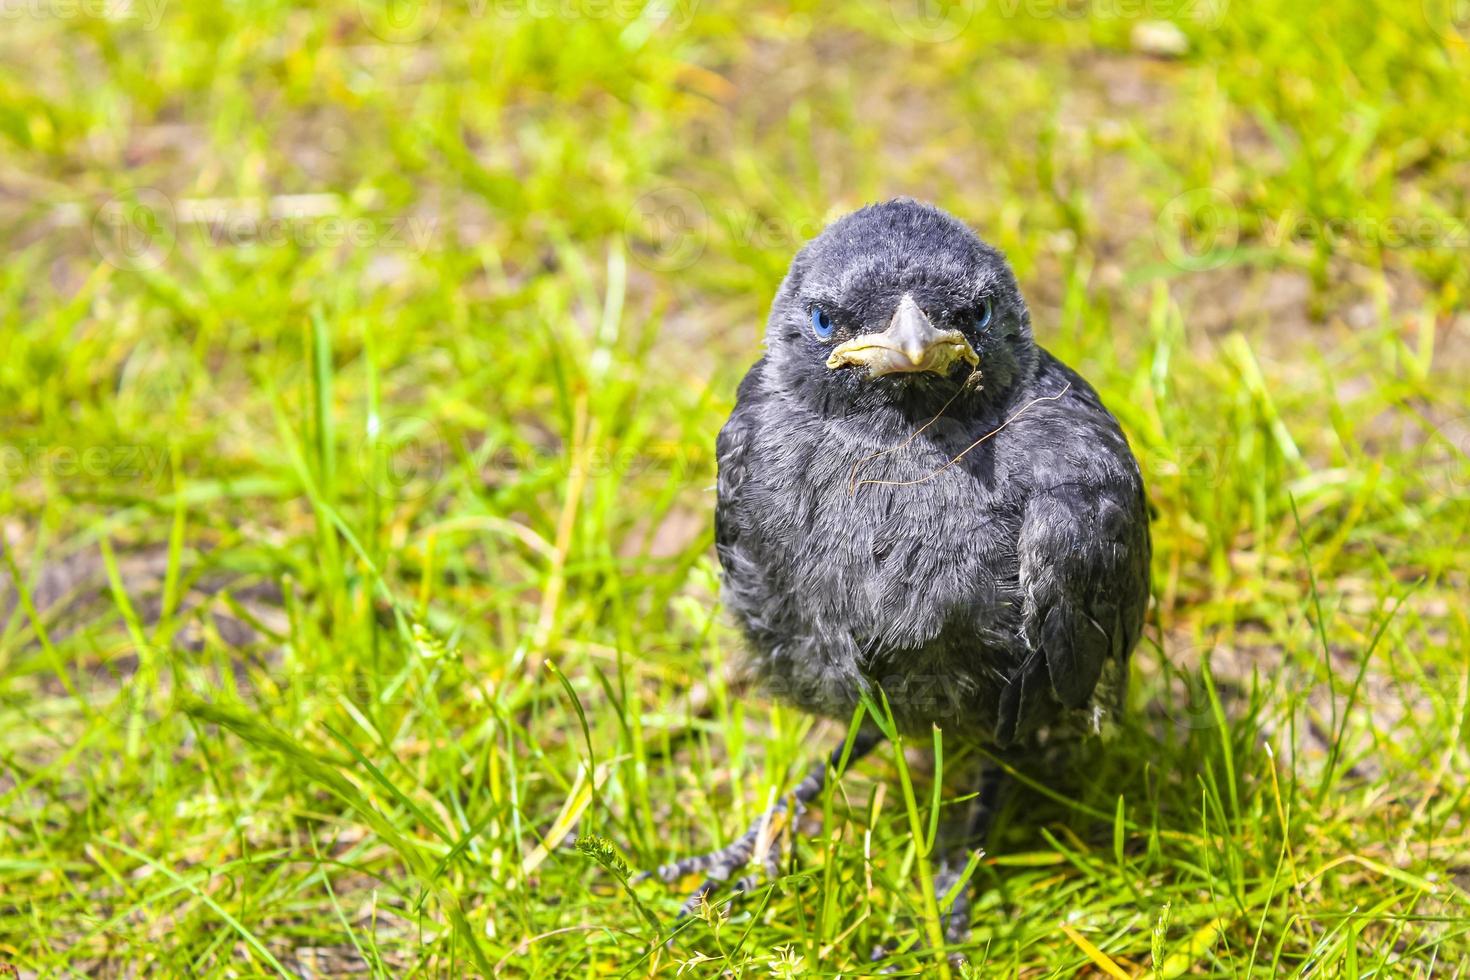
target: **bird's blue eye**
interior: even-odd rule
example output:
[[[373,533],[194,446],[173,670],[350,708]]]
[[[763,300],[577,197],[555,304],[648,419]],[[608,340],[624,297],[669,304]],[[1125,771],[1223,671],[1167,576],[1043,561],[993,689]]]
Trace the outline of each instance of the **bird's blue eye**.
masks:
[[[989,326],[993,318],[993,303],[988,299],[982,301],[976,317],[976,325],[977,329],[984,329]]]
[[[811,321],[814,332],[819,339],[825,340],[830,338],[833,334],[835,326],[829,315],[820,308],[813,308],[811,314]]]

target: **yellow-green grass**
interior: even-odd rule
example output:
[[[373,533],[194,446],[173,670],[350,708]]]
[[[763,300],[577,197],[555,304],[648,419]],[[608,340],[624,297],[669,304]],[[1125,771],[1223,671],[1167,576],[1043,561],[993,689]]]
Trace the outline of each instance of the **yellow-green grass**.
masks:
[[[552,2],[101,4],[30,0],[0,11],[0,962],[25,976],[482,975],[865,975],[878,945],[899,972],[938,973],[930,856],[915,848],[933,802],[918,743],[862,763],[820,802],[781,877],[668,937],[683,892],[625,874],[730,840],[844,730],[768,702],[729,674],[739,640],[720,609],[711,538],[713,444],[790,254],[833,213],[901,193],[935,200],[1011,255],[1044,344],[1084,372],[1122,421],[1143,463],[1155,516],[1155,609],[1135,662],[1131,718],[1068,766],[1025,773],[979,866],[970,962],[977,975],[1458,977],[1470,955],[1468,544],[1470,512],[1470,227],[1470,21],[1455,3],[1152,2],[896,4]]]

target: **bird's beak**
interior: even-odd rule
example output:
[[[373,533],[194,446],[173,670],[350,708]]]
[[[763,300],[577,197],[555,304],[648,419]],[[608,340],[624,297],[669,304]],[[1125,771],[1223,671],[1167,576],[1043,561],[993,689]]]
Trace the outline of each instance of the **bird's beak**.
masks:
[[[847,366],[865,366],[870,377],[899,373],[929,372],[944,375],[959,361],[965,361],[973,367],[978,365],[979,357],[964,335],[956,330],[937,330],[910,295],[904,294],[886,330],[853,338],[833,349],[825,365],[832,369]]]

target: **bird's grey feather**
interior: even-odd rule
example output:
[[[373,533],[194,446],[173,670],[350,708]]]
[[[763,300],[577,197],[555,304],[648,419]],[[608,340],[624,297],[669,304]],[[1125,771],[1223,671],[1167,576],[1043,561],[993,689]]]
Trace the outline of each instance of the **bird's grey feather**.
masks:
[[[1127,657],[1140,635],[1148,592],[1149,536],[1141,475],[1117,422],[1084,379],[1034,344],[1026,305],[1002,256],[941,210],[898,200],[864,209],[837,222],[798,255],[773,304],[766,352],[740,385],[735,410],[718,438],[717,545],[728,604],[748,639],[750,668],[775,694],[810,710],[846,719],[866,692],[882,687],[902,728],[924,731],[931,723],[1003,746],[1070,715],[1093,717],[1104,685],[1109,701],[1120,698]],[[824,365],[828,348],[808,327],[813,304],[834,312],[842,337],[883,328],[903,294],[911,294],[938,327],[964,330],[981,360],[979,384],[962,363],[952,376],[910,375],[868,378]],[[981,331],[966,318],[987,299],[995,305],[992,321]]]

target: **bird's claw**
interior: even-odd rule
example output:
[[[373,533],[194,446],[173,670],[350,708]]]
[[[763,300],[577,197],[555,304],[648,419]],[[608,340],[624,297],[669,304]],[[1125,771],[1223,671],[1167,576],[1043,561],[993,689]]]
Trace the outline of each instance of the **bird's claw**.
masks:
[[[789,795],[778,800],[738,838],[724,848],[706,854],[686,858],[638,875],[635,880],[641,882],[653,875],[670,884],[697,873],[705,874],[704,881],[681,906],[679,918],[683,919],[695,913],[719,884],[758,857],[767,878],[777,878],[782,850],[781,830],[794,834],[796,818],[806,811],[806,805],[820,793],[826,781],[828,768],[839,771],[844,763],[861,759],[878,743],[879,737],[874,732],[863,730],[850,743],[839,746],[828,760],[815,765]],[[748,874],[737,881],[733,890],[736,895],[749,891],[759,883],[759,874]]]
[[[741,836],[725,847],[705,854],[687,857],[638,874],[633,881],[640,882],[654,876],[667,884],[673,884],[695,874],[703,874],[706,878],[690,895],[681,906],[677,918],[682,919],[694,914],[714,889],[752,861],[762,834],[786,808],[779,804],[777,809],[764,815]],[[770,839],[761,860],[762,869],[767,877],[774,878],[778,873],[781,853],[779,841]],[[760,874],[752,873],[740,878],[732,888],[736,895],[752,890],[759,884]]]

